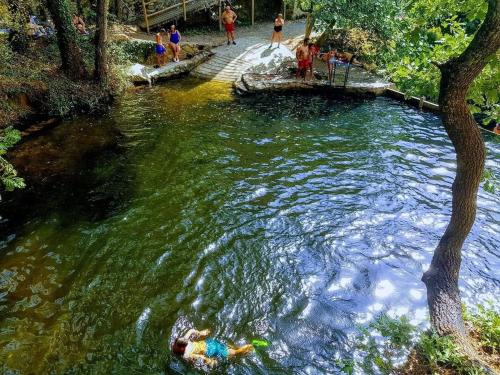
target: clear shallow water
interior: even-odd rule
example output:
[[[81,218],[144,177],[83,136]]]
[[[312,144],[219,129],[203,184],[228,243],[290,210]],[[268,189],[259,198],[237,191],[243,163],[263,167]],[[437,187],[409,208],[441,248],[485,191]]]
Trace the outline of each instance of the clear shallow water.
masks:
[[[349,338],[355,324],[365,322],[380,312],[409,315],[417,323],[426,322],[425,291],[419,279],[446,224],[450,210],[450,189],[455,168],[453,151],[437,118],[384,99],[365,102],[341,103],[318,97],[278,96],[242,99],[234,98],[227,86],[188,80],[173,82],[151,90],[127,95],[98,126],[118,126],[123,132],[124,154],[100,159],[87,178],[96,180],[96,187],[71,202],[47,196],[47,208],[14,232],[6,233],[0,252],[0,364],[3,372],[38,373],[191,373],[195,371],[169,355],[168,345],[171,336],[189,326],[212,329],[215,335],[236,344],[260,337],[272,342],[268,351],[223,365],[222,372],[244,374],[334,373],[334,357],[349,355]],[[500,268],[498,223],[500,218],[497,196],[480,189],[478,218],[465,247],[461,281],[465,299],[499,298]],[[498,175],[499,140],[487,135],[488,167]],[[99,216],[81,212],[96,209],[103,196],[114,201]],[[89,119],[80,119],[65,126],[80,126]]]

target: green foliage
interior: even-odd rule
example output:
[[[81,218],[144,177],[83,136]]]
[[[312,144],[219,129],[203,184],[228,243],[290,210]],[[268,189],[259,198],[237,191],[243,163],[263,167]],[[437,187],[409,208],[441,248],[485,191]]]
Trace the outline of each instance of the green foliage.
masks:
[[[120,41],[108,44],[109,55],[112,62],[116,65],[126,65],[137,62],[143,63],[150,55],[154,53],[154,49],[155,47],[154,43],[151,43],[139,41],[125,41]]]
[[[357,343],[356,347],[360,353],[363,359],[359,365],[365,374],[375,374],[379,373],[386,374],[392,374],[399,363],[401,363],[409,352],[414,343],[416,334],[416,327],[410,324],[405,316],[395,320],[384,314],[379,316],[371,323],[366,327],[359,327],[360,335],[356,338]]]
[[[17,176],[17,173],[13,166],[2,156],[6,154],[7,150],[17,143],[20,139],[20,132],[11,128],[6,128],[8,129],[3,129],[0,133],[0,180],[3,186],[7,191],[11,191],[17,188],[24,188],[25,184],[23,179]]]
[[[453,340],[450,336],[440,336],[434,332],[428,333],[426,332],[421,334],[421,336],[416,348],[419,354],[425,359],[433,373],[439,373],[440,366],[441,367],[451,368],[461,375],[477,375],[484,374],[482,370],[474,365],[465,355],[460,352]]]
[[[371,37],[359,40],[350,45],[339,43],[338,47],[347,49],[358,54],[366,62],[375,63],[381,68],[380,72],[395,83],[398,88],[410,95],[423,96],[432,101],[438,101],[440,72],[431,62],[443,63],[461,54],[469,45],[485,16],[487,9],[487,0],[402,0],[362,0],[354,2],[347,0],[332,1],[328,0],[300,0],[299,4],[305,10],[311,11],[317,29],[334,35],[342,30],[361,29]],[[500,121],[500,104],[498,90],[500,83],[500,54],[493,56],[483,71],[475,80],[468,94],[472,112],[486,115],[484,122]],[[287,0],[290,5],[293,0]]]
[[[347,375],[352,375],[354,374],[355,366],[355,361],[351,359],[339,359],[335,361],[336,367],[343,373]]]
[[[322,30],[335,27],[340,28],[352,28],[357,27],[375,33],[381,37],[388,38],[395,30],[396,25],[394,19],[401,13],[401,3],[393,0],[360,0],[355,2],[348,0],[299,0],[298,5],[302,10],[307,11],[312,10],[312,14],[315,21],[316,27]],[[293,6],[295,0],[286,0],[287,4]]]
[[[336,361],[337,368],[347,374],[352,374],[358,366],[363,374],[391,374],[396,373],[403,363],[408,353],[414,348],[420,359],[429,367],[429,373],[438,374],[445,368],[450,369],[461,375],[478,375],[484,373],[468,357],[461,352],[450,336],[441,336],[433,332],[423,332],[416,327],[410,324],[406,317],[395,319],[383,314],[366,326],[358,327],[359,333],[356,338],[357,360],[347,359],[341,359]],[[494,354],[499,352],[500,346],[500,315],[491,304],[487,306],[479,306],[474,314],[464,311],[464,318],[471,323],[478,334],[484,349]]]
[[[459,55],[467,48],[486,13],[487,7],[487,0],[465,0],[460,2],[449,0],[417,0],[408,4],[400,22],[398,30],[390,39],[381,53],[378,63],[384,67],[383,71],[401,90],[417,96],[424,96],[433,101],[438,101],[440,75],[439,71],[431,62],[443,63]],[[498,97],[498,86],[500,82],[498,53],[491,60],[480,75],[475,80],[468,94],[472,112],[481,112],[487,116],[484,122],[498,121],[500,109]]]
[[[464,310],[464,319],[472,323],[473,326],[477,331],[481,343],[484,349],[494,354],[500,353],[500,313],[494,309],[494,305],[490,302],[487,306],[478,305],[475,314]]]
[[[496,178],[492,170],[488,169],[484,169],[482,177],[482,181],[484,182],[484,188],[486,191],[494,194],[499,188],[500,187],[500,183]]]

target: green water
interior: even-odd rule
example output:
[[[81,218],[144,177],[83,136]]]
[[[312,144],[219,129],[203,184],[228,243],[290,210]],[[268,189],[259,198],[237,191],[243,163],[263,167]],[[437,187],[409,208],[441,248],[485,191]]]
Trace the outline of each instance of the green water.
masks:
[[[0,244],[0,369],[5,373],[41,374],[56,373],[134,374],[191,373],[198,371],[169,354],[171,338],[189,327],[210,328],[217,337],[235,345],[264,338],[271,346],[257,354],[222,365],[216,372],[236,374],[334,374],[336,356],[352,356],[350,336],[356,323],[366,322],[382,311],[395,315],[407,313],[415,323],[426,323],[425,292],[420,279],[450,214],[450,189],[455,169],[454,154],[437,117],[411,109],[386,99],[362,102],[338,102],[324,97],[269,96],[254,98],[235,98],[228,86],[187,79],[127,95],[101,120],[82,118],[62,125],[70,128],[88,125],[120,128],[122,152],[100,157],[90,170],[85,170],[69,191],[74,191],[74,200],[60,194],[48,195],[32,218],[22,226],[7,230]],[[500,216],[497,196],[480,188],[477,221],[465,246],[462,285],[465,300],[498,297],[500,265],[498,223]],[[488,165],[498,178],[499,140],[487,135]]]

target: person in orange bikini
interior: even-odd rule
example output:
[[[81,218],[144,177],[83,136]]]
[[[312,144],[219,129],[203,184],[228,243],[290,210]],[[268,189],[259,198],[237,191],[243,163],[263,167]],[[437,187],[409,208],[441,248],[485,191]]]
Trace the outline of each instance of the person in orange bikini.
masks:
[[[222,360],[230,358],[239,355],[247,354],[253,351],[253,345],[248,344],[238,348],[232,348],[213,338],[208,338],[211,332],[207,329],[198,332],[196,329],[190,329],[183,337],[176,338],[172,346],[172,352],[177,355],[181,356],[186,360],[192,362],[196,362],[200,361],[204,364],[212,367],[217,364],[217,359]]]

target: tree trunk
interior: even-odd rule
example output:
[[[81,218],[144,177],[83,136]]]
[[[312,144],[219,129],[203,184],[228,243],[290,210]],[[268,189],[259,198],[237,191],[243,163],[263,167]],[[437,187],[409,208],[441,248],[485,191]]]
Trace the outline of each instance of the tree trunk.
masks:
[[[87,77],[85,66],[80,48],[77,42],[77,32],[73,24],[69,5],[67,0],[47,0],[47,5],[53,19],[57,32],[57,37],[62,63],[62,69],[71,79],[82,79]]]
[[[466,341],[466,333],[461,310],[461,303],[458,283],[461,261],[461,250],[464,242],[470,231],[475,220],[477,193],[485,161],[485,147],[478,126],[471,114],[466,101],[467,93],[474,79],[479,75],[491,56],[495,54],[500,46],[500,0],[489,0],[486,18],[468,47],[459,57],[452,59],[439,67],[441,75],[439,102],[442,114],[442,121],[448,135],[454,146],[457,157],[457,173],[452,188],[452,215],[448,226],[436,249],[429,269],[424,273],[422,280],[426,285],[428,302],[432,327],[441,335],[451,334],[460,340]]]
[[[95,40],[96,47],[95,54],[95,66],[94,77],[102,86],[106,86],[108,79],[108,70],[107,47],[107,30],[108,20],[107,22],[108,14],[109,0],[97,0],[97,26]]]
[[[312,13],[308,13],[307,16],[306,20],[305,33],[305,38],[309,39],[312,33],[314,26],[314,19],[312,15]]]
[[[83,13],[83,9],[82,5],[81,0],[76,0],[77,13],[80,15],[84,14]]]

